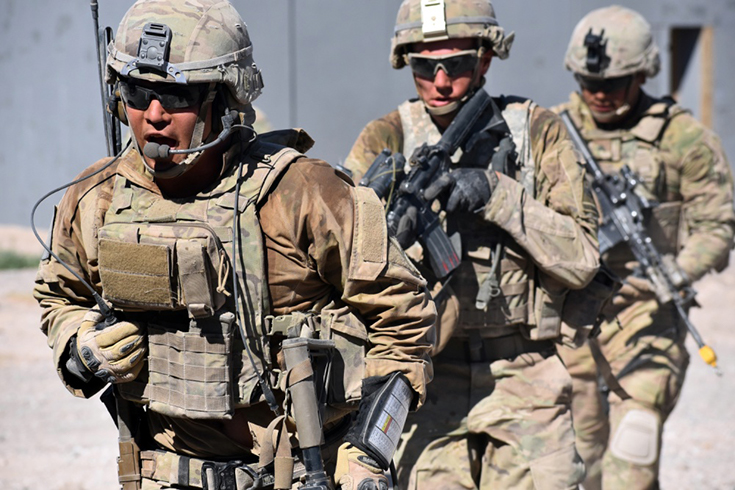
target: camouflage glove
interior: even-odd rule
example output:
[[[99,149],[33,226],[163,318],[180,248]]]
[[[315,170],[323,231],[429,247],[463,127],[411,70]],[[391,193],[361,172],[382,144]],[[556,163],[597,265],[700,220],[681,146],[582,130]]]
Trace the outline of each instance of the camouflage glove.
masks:
[[[493,189],[497,186],[498,178],[495,172],[479,168],[459,168],[450,173],[446,173],[424,190],[424,196],[427,200],[431,201],[442,195],[448,196],[445,209],[448,213],[461,212],[476,212],[485,206],[490,199]]]
[[[87,313],[77,333],[76,342],[76,357],[87,370],[103,381],[111,383],[122,383],[134,380],[142,369],[147,349],[141,328],[135,323],[127,321],[121,321],[109,326],[105,324],[104,317],[94,308]]]
[[[378,463],[367,455],[362,451],[349,443],[343,443],[338,450],[336,469],[334,478],[336,483],[341,490],[388,490],[388,481]]]

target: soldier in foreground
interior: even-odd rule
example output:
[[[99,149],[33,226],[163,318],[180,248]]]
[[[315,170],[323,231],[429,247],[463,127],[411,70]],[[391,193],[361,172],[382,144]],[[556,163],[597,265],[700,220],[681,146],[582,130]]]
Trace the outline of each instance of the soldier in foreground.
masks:
[[[252,131],[253,102],[263,87],[245,24],[231,4],[217,0],[137,1],[123,18],[107,59],[108,83],[116,83],[120,91],[119,115],[132,128],[132,143],[117,158],[98,161],[81,175],[90,177],[71,187],[59,205],[52,234],[51,254],[40,265],[34,294],[43,309],[42,328],[52,349],[55,367],[65,386],[76,396],[89,397],[113,383],[121,432],[120,481],[125,489],[176,489],[237,490],[259,485],[285,489],[300,478],[312,488],[387,489],[385,473],[407,411],[421,405],[430,375],[435,309],[424,280],[387,232],[380,202],[369,189],[357,188],[325,162],[302,155],[312,142],[302,130],[288,130],[258,136]],[[368,416],[385,412],[394,419],[389,429]]]
[[[617,174],[625,164],[638,176],[637,194],[657,203],[646,226],[659,253],[674,255],[687,286],[712,270],[721,271],[726,267],[733,238],[733,184],[730,168],[718,138],[670,98],[655,98],[642,91],[643,82],[659,73],[659,51],[652,39],[650,26],[639,13],[615,5],[590,12],[575,28],[565,58],[565,67],[573,73],[580,87],[558,111],[566,110],[604,173]],[[683,344],[688,331],[672,305],[658,302],[653,284],[646,278],[623,243],[606,252],[602,260],[623,279],[623,285],[604,312],[609,321],[603,322],[599,342],[625,394],[610,393],[606,401],[599,393],[597,369],[589,347],[573,350],[564,348],[560,352],[574,379],[573,413],[577,447],[587,466],[585,489],[657,489],[663,425],[678,399],[690,358]],[[609,413],[604,409],[609,401]]]
[[[575,448],[570,411],[571,379],[555,349],[562,335],[565,298],[569,291],[584,288],[594,277],[599,266],[596,237],[597,212],[585,180],[584,169],[559,118],[526,98],[502,97],[493,99],[463,145],[450,157],[449,171],[439,176],[417,197],[439,205],[448,236],[461,239],[461,261],[455,271],[440,281],[428,264],[428,249],[416,242],[418,209],[408,207],[394,232],[432,284],[440,313],[439,331],[440,347],[433,353],[435,376],[425,405],[407,424],[398,467],[400,488],[416,489],[531,488],[575,489],[585,473]],[[397,110],[366,125],[344,163],[358,181],[366,173],[384,148],[411,161],[406,174],[437,154],[436,146],[460,112],[479,96],[492,59],[508,57],[512,39],[498,24],[491,2],[404,0],[398,12],[390,59],[394,68],[411,67],[419,98],[402,103]],[[505,171],[495,171],[497,161],[504,162]],[[564,332],[576,337],[577,332],[571,329]]]

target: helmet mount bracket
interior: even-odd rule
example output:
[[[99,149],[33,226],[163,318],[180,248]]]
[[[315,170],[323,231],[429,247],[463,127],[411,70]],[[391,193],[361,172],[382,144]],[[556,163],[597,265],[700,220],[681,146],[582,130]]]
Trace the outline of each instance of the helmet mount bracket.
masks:
[[[137,57],[127,62],[120,72],[120,75],[127,76],[132,70],[149,70],[157,73],[165,77],[171,75],[177,83],[187,84],[187,80],[182,71],[168,61],[169,57],[172,37],[171,29],[165,24],[149,22],[144,27],[139,42]]]
[[[610,59],[605,53],[607,44],[607,40],[602,40],[605,32],[603,28],[599,34],[593,34],[592,28],[590,28],[584,39],[584,45],[587,49],[586,65],[587,69],[590,73],[600,73],[609,65]]]

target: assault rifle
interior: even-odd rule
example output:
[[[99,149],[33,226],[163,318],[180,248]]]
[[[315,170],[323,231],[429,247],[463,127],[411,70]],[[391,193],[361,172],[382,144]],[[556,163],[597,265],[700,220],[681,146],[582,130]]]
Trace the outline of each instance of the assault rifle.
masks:
[[[478,124],[484,122],[481,118],[487,115],[487,108],[492,105],[492,100],[485,90],[480,89],[463,105],[436,145],[430,146],[425,144],[418,148],[411,157],[412,168],[407,175],[404,171],[405,157],[398,153],[393,156],[387,148],[377,157],[359,184],[373,189],[380,198],[386,202],[388,228],[392,235],[396,233],[400,219],[414,206],[417,210],[416,232],[419,241],[426,251],[433,271],[437,278],[444,278],[460,265],[460,256],[442,227],[438,216],[431,210],[431,203],[424,198],[422,190],[449,170],[450,158],[476,131]]]
[[[687,279],[676,263],[674,257],[661,255],[654,245],[644,226],[644,213],[656,205],[634,192],[639,182],[637,176],[627,165],[623,166],[618,174],[605,174],[595,160],[567,111],[563,111],[560,115],[575,145],[584,157],[586,169],[592,179],[591,184],[601,208],[603,220],[598,233],[601,255],[622,242],[627,245],[640,265],[639,273],[647,278],[653,286],[658,301],[663,304],[671,303],[699,348],[699,353],[703,360],[715,369],[717,374],[721,375],[714,350],[705,343],[696,328],[688,318],[686,308],[694,299],[696,292],[688,283]]]

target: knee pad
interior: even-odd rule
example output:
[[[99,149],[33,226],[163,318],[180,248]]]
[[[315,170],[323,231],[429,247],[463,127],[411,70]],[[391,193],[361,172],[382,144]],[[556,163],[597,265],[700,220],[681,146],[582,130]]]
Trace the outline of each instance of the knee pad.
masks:
[[[655,412],[639,409],[635,409],[626,413],[616,429],[609,448],[613,456],[640,466],[647,466],[652,464],[658,459],[659,445],[659,436],[661,428],[660,419]]]

